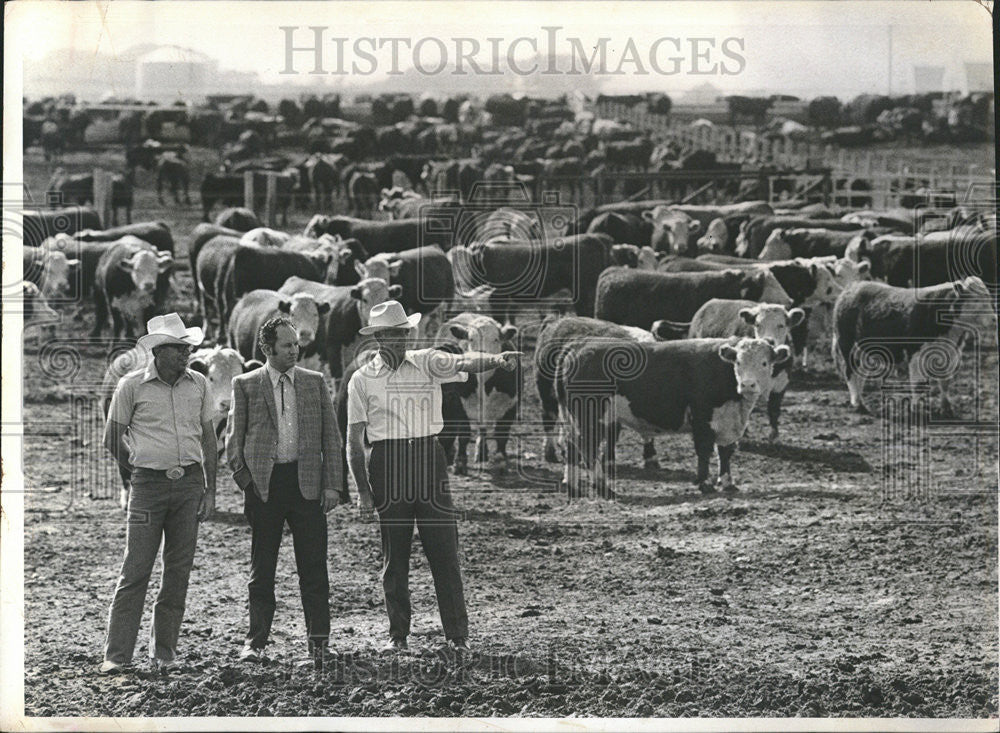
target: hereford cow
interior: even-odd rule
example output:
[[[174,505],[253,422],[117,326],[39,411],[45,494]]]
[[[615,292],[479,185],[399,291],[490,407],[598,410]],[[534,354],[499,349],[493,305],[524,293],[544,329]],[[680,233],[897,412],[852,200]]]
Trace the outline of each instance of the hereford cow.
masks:
[[[266,359],[257,338],[260,327],[273,317],[284,316],[293,322],[300,353],[312,345],[320,329],[320,315],[326,314],[331,308],[327,302],[317,303],[313,296],[305,293],[297,293],[289,297],[268,289],[255,289],[243,295],[233,308],[227,332],[229,346],[238,350],[244,359]]]
[[[170,253],[158,251],[151,245],[134,237],[128,236],[110,246],[101,257],[97,265],[94,293],[96,315],[94,327],[89,335],[95,337],[101,334],[110,313],[113,325],[112,334],[114,338],[120,337],[124,331],[126,337],[131,338],[144,335],[147,321],[155,315],[163,313],[170,284],[169,279],[174,263]]]

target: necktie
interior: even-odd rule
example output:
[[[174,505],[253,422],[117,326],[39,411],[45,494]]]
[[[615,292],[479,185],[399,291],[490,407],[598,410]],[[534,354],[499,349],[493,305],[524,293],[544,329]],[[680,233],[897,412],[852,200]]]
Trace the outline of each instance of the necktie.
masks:
[[[281,390],[281,409],[282,415],[285,411],[285,382],[288,378],[283,372],[279,377],[279,383]]]

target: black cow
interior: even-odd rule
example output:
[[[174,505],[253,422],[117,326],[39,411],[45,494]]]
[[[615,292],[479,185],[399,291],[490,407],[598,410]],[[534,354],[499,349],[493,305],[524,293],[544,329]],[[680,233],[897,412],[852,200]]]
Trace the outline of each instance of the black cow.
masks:
[[[244,233],[263,226],[262,222],[253,211],[241,206],[237,206],[225,209],[216,216],[214,223],[216,226],[231,229],[241,233]]]
[[[779,228],[773,230],[758,257],[761,260],[784,260],[799,257],[805,258],[834,256],[840,258],[844,256],[848,246],[857,238],[871,239],[889,231],[885,229],[866,229],[859,231],[834,231],[818,228],[801,228],[783,229]]]
[[[193,274],[198,304],[196,309],[202,316],[206,340],[212,337],[214,315],[218,325],[216,340],[223,344],[225,335],[227,320],[223,317],[222,298],[223,277],[236,250],[240,245],[239,235],[213,234],[198,248]]]
[[[377,179],[372,173],[358,170],[352,173],[346,185],[349,209],[354,216],[370,218],[378,205],[380,189]]]
[[[720,272],[666,273],[616,267],[610,267],[598,278],[595,311],[595,317],[623,325],[649,329],[654,321],[662,319],[678,322],[689,322],[697,310],[711,298],[744,299],[762,302],[775,302],[788,307],[792,303],[772,273],[764,271],[748,271],[728,270]]]
[[[613,456],[617,432],[612,416],[648,439],[659,432],[683,430],[690,423],[699,464],[695,483],[704,494],[715,490],[709,479],[709,462],[715,446],[719,456],[719,483],[725,491],[736,491],[729,465],[737,443],[745,431],[749,416],[760,395],[771,388],[773,366],[790,358],[790,349],[784,345],[775,347],[761,339],[696,339],[649,344],[619,339],[593,337],[578,342],[556,366],[556,391],[561,409],[571,422],[566,448],[566,466],[563,483],[572,496],[585,489],[579,469],[589,472],[595,491],[602,496],[615,496],[605,477],[615,477],[607,458]],[[604,461],[600,461],[600,447],[605,442]]]
[[[764,215],[754,217],[748,220],[737,237],[736,254],[749,259],[756,259],[760,254],[768,238],[775,229],[808,228],[819,228],[834,231],[856,231],[864,229],[861,224],[837,219],[818,219]]]
[[[373,221],[343,216],[327,216],[316,214],[310,221],[303,232],[305,236],[317,238],[323,234],[329,234],[346,239],[357,239],[370,256],[385,252],[400,252],[418,247],[436,244],[446,250],[451,247],[453,236],[452,224],[448,221],[442,226],[435,226],[425,218],[403,219],[388,221]]]
[[[622,243],[631,244],[641,247],[650,245],[653,228],[652,222],[637,215],[629,213],[605,212],[594,217],[586,228],[587,233],[597,233],[609,235],[615,243]]]
[[[158,250],[174,254],[174,243],[171,232],[167,224],[162,221],[129,224],[105,230],[85,230],[78,232],[75,238],[81,242],[109,242],[116,241],[127,235],[134,236],[151,244]]]
[[[851,245],[848,257],[856,261],[870,259],[872,277],[885,279],[890,285],[920,287],[940,284],[964,276],[978,276],[991,287],[997,284],[997,234],[972,227],[930,233],[919,237],[891,235],[877,238],[872,241],[859,241]]]
[[[921,288],[900,287],[874,282],[858,282],[846,288],[835,304],[833,313],[834,329],[832,348],[834,359],[849,391],[851,405],[857,412],[869,412],[861,400],[866,380],[889,377],[894,367],[907,360],[911,387],[934,378],[941,389],[941,411],[947,415],[954,414],[948,395],[948,385],[960,366],[961,344],[978,331],[989,339],[996,337],[996,320],[990,293],[980,277],[967,277],[964,279]]]
[[[101,230],[102,226],[99,215],[92,207],[71,206],[52,210],[35,210],[27,209],[22,212],[22,224],[23,246],[32,247],[38,247],[49,237],[62,233],[67,234],[73,234],[84,229]]]
[[[490,288],[488,299],[491,311],[500,320],[511,320],[517,307],[568,290],[570,301],[577,315],[592,316],[598,278],[603,270],[613,263],[610,237],[599,234],[584,234],[575,236],[528,242],[477,243],[469,247],[455,247],[450,254],[456,278],[463,292],[483,288]]]
[[[68,175],[62,169],[58,169],[49,184],[48,192],[61,194],[63,202],[70,202],[82,205],[94,202],[94,181],[93,174],[76,174]],[[119,209],[124,209],[126,222],[131,224],[131,212],[134,201],[132,181],[128,175],[114,174],[112,178],[111,204],[113,225],[117,224]]]
[[[455,283],[451,263],[441,248],[434,246],[427,246],[396,253],[383,253],[370,258],[357,271],[362,278],[379,278],[402,287],[403,296],[400,301],[407,313],[419,312],[426,315],[438,310],[453,299],[455,292]],[[422,333],[425,326],[426,317],[421,323]]]
[[[200,192],[203,214],[203,221],[208,222],[210,212],[217,203],[225,207],[241,207],[244,202],[244,181],[242,176],[211,173],[207,173],[200,186]]]

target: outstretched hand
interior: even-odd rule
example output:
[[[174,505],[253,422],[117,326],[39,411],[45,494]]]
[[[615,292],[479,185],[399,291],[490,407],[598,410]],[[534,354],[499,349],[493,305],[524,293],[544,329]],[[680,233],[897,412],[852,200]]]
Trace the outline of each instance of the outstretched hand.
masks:
[[[508,371],[513,371],[519,363],[520,357],[524,355],[524,352],[518,351],[505,351],[498,354],[498,358],[502,360],[500,367]]]

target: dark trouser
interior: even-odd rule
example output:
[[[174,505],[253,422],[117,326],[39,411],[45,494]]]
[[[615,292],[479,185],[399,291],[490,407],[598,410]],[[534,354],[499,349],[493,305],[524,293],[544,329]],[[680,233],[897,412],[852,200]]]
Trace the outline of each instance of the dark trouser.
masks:
[[[275,464],[271,476],[267,503],[262,501],[253,490],[245,492],[246,501],[244,511],[252,530],[249,596],[250,627],[246,639],[257,650],[263,649],[267,643],[276,606],[274,589],[276,566],[284,525],[287,520],[292,533],[301,596],[310,650],[318,643],[325,643],[329,635],[330,623],[327,560],[327,522],[319,500],[306,500],[299,491],[297,463]]]
[[[448,640],[468,637],[468,621],[458,557],[458,540],[456,516],[448,486],[445,454],[437,439],[432,436],[422,439],[376,441],[372,447],[368,469],[379,519],[383,558],[382,579],[391,638],[405,638],[410,632],[411,609],[408,583],[411,546],[415,521],[432,575],[442,624]]]

